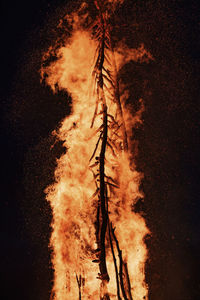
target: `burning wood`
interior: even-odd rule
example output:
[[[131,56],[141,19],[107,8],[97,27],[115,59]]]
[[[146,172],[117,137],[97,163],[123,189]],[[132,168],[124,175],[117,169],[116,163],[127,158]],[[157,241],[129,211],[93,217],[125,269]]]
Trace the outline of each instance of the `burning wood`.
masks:
[[[147,297],[147,287],[144,281],[144,266],[147,256],[147,251],[143,240],[148,231],[143,218],[131,209],[141,195],[139,186],[142,175],[137,172],[134,164],[130,159],[130,151],[128,146],[131,142],[130,133],[134,125],[130,123],[131,118],[140,121],[138,117],[133,118],[128,110],[122,105],[118,75],[118,70],[122,65],[123,54],[119,54],[118,49],[113,48],[110,30],[110,18],[114,11],[113,1],[104,1],[93,1],[96,8],[96,18],[87,29],[81,28],[79,22],[80,14],[75,16],[73,22],[74,30],[70,39],[66,41],[65,46],[57,50],[58,60],[42,70],[43,75],[47,74],[46,81],[54,90],[55,84],[60,88],[65,89],[72,95],[73,103],[72,114],[64,120],[57,136],[61,139],[68,150],[59,160],[55,175],[56,180],[55,184],[47,189],[47,198],[51,205],[53,213],[51,245],[53,250],[54,282],[53,294],[55,300],[80,299],[110,299],[141,300]],[[91,79],[93,83],[93,93],[87,93],[91,90]],[[134,48],[136,61],[139,54]],[[129,55],[132,60],[134,55]]]

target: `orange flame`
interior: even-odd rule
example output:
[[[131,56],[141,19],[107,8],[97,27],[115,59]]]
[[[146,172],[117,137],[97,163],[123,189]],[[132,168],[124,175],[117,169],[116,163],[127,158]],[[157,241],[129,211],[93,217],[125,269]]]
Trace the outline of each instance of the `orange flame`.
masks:
[[[145,280],[144,264],[147,258],[147,250],[143,239],[149,232],[146,226],[145,221],[141,215],[133,211],[133,207],[137,200],[143,196],[139,190],[142,174],[137,171],[130,150],[124,151],[122,120],[127,132],[128,144],[132,143],[131,132],[139,121],[144,107],[133,116],[127,108],[122,105],[123,117],[119,115],[119,105],[113,99],[113,83],[116,84],[117,70],[130,60],[152,59],[150,55],[142,46],[137,49],[128,49],[125,45],[122,52],[122,43],[117,50],[105,49],[108,61],[104,60],[103,73],[106,83],[104,90],[107,108],[108,126],[108,138],[105,156],[105,180],[107,191],[107,210],[109,222],[106,233],[106,239],[105,243],[107,267],[110,280],[104,285],[99,271],[99,253],[102,249],[98,249],[96,227],[98,203],[99,199],[99,159],[102,135],[102,107],[97,102],[98,94],[97,86],[94,82],[95,57],[97,57],[98,41],[92,38],[90,30],[86,31],[77,27],[70,38],[66,41],[65,46],[60,48],[57,52],[58,60],[42,70],[42,74],[47,73],[46,83],[55,91],[55,83],[60,89],[64,89],[73,97],[72,114],[64,119],[57,135],[59,139],[63,141],[67,151],[58,161],[55,173],[55,183],[47,189],[47,199],[51,205],[53,214],[51,244],[53,250],[54,284],[53,291],[55,300],[82,299],[122,299],[117,294],[115,265],[113,263],[113,251],[114,251],[118,268],[120,274],[120,252],[123,257],[123,267],[121,273],[128,272],[130,281],[125,281],[125,287],[127,291],[127,299],[141,300],[148,297],[148,290]],[[109,237],[112,233],[113,243],[109,242]],[[111,81],[105,78],[110,74]],[[107,294],[110,298],[102,298]],[[123,100],[124,94],[120,100],[122,104]],[[78,16],[74,19],[78,22]]]

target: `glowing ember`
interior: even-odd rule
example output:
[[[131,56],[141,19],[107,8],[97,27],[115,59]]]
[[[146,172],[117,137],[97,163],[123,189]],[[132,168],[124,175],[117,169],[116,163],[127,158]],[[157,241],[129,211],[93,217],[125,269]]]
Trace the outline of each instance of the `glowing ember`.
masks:
[[[42,69],[42,75],[47,74],[46,81],[54,91],[55,85],[71,94],[73,102],[71,115],[64,120],[61,127],[57,133],[58,138],[63,141],[67,151],[58,161],[55,173],[55,183],[47,189],[47,198],[51,205],[53,213],[51,244],[53,250],[54,284],[52,295],[53,299],[61,300],[76,299],[131,299],[138,300],[147,299],[148,291],[145,282],[144,265],[147,258],[147,251],[143,240],[148,231],[142,216],[134,212],[134,205],[142,196],[139,187],[142,175],[137,172],[131,148],[132,138],[132,130],[137,123],[141,122],[140,117],[143,110],[142,102],[140,99],[141,109],[134,115],[125,107],[126,94],[120,91],[118,76],[118,70],[126,63],[131,60],[146,60],[152,58],[142,45],[137,49],[129,49],[121,44],[113,49],[110,31],[110,16],[114,11],[114,5],[109,1],[94,1],[97,15],[88,28],[81,26],[82,22],[88,15],[80,16],[81,9],[86,8],[85,3],[77,14],[65,17],[73,26],[72,36],[66,40],[65,46],[56,51],[57,60],[48,67]],[[121,1],[113,1],[115,5]]]

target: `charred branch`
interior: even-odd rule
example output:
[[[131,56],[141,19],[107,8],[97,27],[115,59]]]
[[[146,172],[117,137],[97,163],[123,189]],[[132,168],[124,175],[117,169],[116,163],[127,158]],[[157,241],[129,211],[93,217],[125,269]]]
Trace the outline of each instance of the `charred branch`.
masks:
[[[95,196],[99,194],[99,188],[97,188],[95,192],[91,197],[91,199],[95,198]]]
[[[95,167],[99,164],[99,161],[96,161],[96,162],[88,167],[91,169]]]
[[[107,144],[111,150],[114,157],[116,157],[116,155],[112,145],[107,141]]]
[[[131,290],[130,277],[129,276],[127,263],[124,263],[124,268],[126,280],[128,292],[129,298],[131,300],[133,300]]]
[[[96,144],[95,148],[91,157],[89,161],[90,162],[93,158],[95,155],[100,141],[102,137],[103,133],[101,131],[101,133]]]
[[[113,258],[114,266],[115,270],[116,284],[117,288],[117,292],[118,300],[121,300],[122,299],[120,295],[119,277],[118,272],[118,268],[116,259],[114,250],[112,238],[111,233],[110,223],[109,225],[109,238],[111,249],[112,254]]]
[[[110,176],[105,175],[105,176],[107,180],[111,180],[116,186],[117,184],[117,181],[115,180]],[[119,186],[117,186],[117,187],[118,187]]]
[[[101,274],[105,275],[105,280],[109,282],[109,276],[107,271],[106,260],[105,242],[105,238],[108,220],[106,205],[105,188],[106,188],[105,183],[105,155],[107,140],[107,108],[105,105],[104,110],[103,123],[104,125],[102,141],[100,156],[100,192],[101,210],[102,222],[101,226],[100,239],[100,245],[99,245],[101,249],[100,259],[100,263],[99,265]]]
[[[115,232],[115,228],[112,227],[112,222],[110,226],[111,228],[111,232],[113,237],[116,244],[117,250],[118,251],[119,263],[120,265],[119,270],[120,284],[123,297],[126,300],[128,300],[126,293],[124,282],[123,265],[122,251],[119,246],[119,243],[116,236],[114,230]]]
[[[92,172],[94,179],[94,180],[96,187],[96,192],[98,190],[99,192],[99,187],[96,180],[97,174],[96,175],[92,168],[90,168],[91,173]],[[99,174],[98,173],[98,175],[99,175]]]
[[[119,186],[116,185],[109,182],[105,181],[105,184],[119,189]]]
[[[100,252],[98,253],[101,253],[101,249],[99,247],[100,245],[99,240],[100,224],[100,202],[98,199],[97,208],[96,221],[94,225],[95,225],[95,229],[96,229],[95,231],[97,243],[98,244],[98,248],[96,249],[99,249]]]
[[[97,115],[98,107],[98,101],[96,101],[95,111],[93,116],[90,128],[92,128],[94,124],[95,119]]]
[[[76,273],[76,278],[78,286],[79,292],[79,300],[81,300],[81,289],[82,281],[82,277],[80,274],[79,277]]]
[[[109,116],[113,122],[114,123],[118,126],[119,125],[117,121],[115,119],[111,114],[108,114],[108,118]]]
[[[112,139],[114,138],[110,139],[112,138],[108,138],[109,144],[111,144],[113,148],[114,147],[117,151],[118,149],[118,148],[115,142],[116,142],[116,139]]]

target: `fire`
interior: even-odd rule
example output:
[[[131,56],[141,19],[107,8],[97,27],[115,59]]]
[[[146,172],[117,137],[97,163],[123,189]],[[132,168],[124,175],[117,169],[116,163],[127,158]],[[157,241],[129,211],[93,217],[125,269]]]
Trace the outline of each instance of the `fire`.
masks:
[[[148,299],[148,290],[145,280],[144,264],[147,258],[147,250],[143,239],[149,232],[142,215],[134,212],[134,204],[143,196],[139,189],[142,175],[137,171],[132,150],[132,130],[141,120],[141,115],[144,108],[140,98],[141,108],[134,116],[125,104],[127,95],[121,91],[118,76],[118,70],[126,63],[131,60],[139,61],[152,58],[142,45],[137,49],[129,49],[120,42],[114,50],[110,34],[109,15],[113,12],[106,3],[112,6],[111,1],[94,1],[97,13],[96,20],[87,28],[81,26],[80,13],[67,16],[68,22],[73,22],[73,30],[70,38],[65,41],[65,45],[56,52],[57,60],[46,67],[42,69],[42,75],[47,74],[45,81],[54,91],[56,84],[60,89],[64,89],[72,96],[72,113],[64,119],[58,132],[54,133],[59,139],[63,141],[67,151],[58,161],[55,173],[55,183],[47,189],[47,199],[51,205],[53,214],[52,227],[52,234],[50,244],[53,250],[52,260],[54,269],[54,282],[52,298],[56,300],[81,299],[132,299],[137,300]]]

